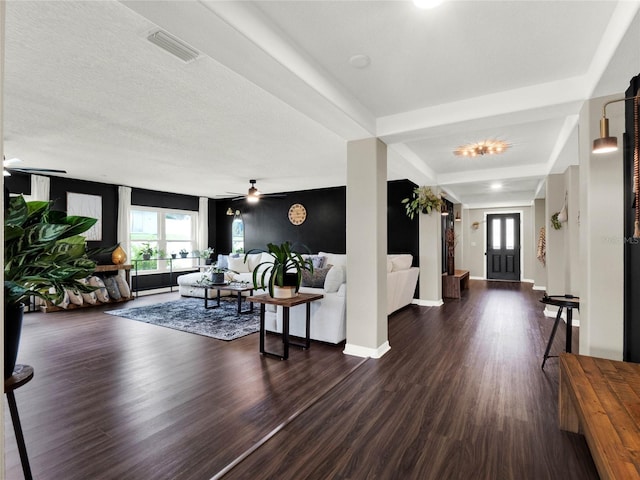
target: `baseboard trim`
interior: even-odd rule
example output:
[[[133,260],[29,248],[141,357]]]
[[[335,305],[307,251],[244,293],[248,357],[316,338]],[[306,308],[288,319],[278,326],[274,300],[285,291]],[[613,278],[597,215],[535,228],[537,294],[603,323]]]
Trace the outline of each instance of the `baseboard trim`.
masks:
[[[470,276],[469,278],[472,280],[486,280],[486,278],[485,277],[475,276]]]
[[[535,281],[532,279],[528,279],[524,278],[520,280],[522,281],[520,282],[529,283],[535,284]]]
[[[546,291],[546,286],[539,286],[534,284],[532,288],[533,290],[540,291]]]
[[[544,310],[544,316],[549,317],[555,318],[557,315],[558,307],[551,307],[547,306]],[[579,311],[575,310],[574,309],[572,317],[572,326],[576,327],[580,327]],[[561,316],[561,318],[566,325],[567,318],[566,320],[566,309],[563,309]]]
[[[443,305],[444,303],[442,299],[438,300],[413,299],[412,304],[428,307],[439,307]]]
[[[345,348],[343,352],[344,354],[354,356],[366,358],[372,358],[376,359],[381,357],[385,354],[390,350],[390,346],[388,341],[385,341],[383,344],[376,348],[372,348],[360,346],[352,344],[346,343]]]

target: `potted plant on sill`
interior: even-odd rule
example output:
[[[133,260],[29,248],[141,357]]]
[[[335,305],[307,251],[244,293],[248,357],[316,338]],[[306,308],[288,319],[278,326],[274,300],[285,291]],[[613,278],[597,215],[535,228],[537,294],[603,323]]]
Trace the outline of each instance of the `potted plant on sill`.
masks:
[[[403,199],[401,203],[405,204],[406,212],[407,216],[411,219],[413,219],[416,213],[420,213],[430,214],[434,210],[440,210],[442,203],[442,199],[440,194],[435,194],[431,189],[431,187],[424,186],[415,188],[411,197]]]
[[[313,267],[312,260],[303,258],[299,253],[293,251],[290,242],[285,242],[280,245],[268,243],[266,252],[273,257],[273,262],[267,261],[261,263],[256,266],[253,271],[253,283],[255,288],[267,288],[270,296],[274,298],[291,298],[297,295],[301,283],[303,270],[307,270],[313,273]],[[257,249],[253,249],[248,251],[244,258],[247,263],[248,255],[252,253],[264,252],[264,250]]]
[[[186,258],[188,254],[188,251],[184,248],[179,251],[179,253],[181,258]]]
[[[148,244],[150,243],[144,242],[140,251],[143,260],[148,260],[154,255],[155,251],[155,249]]]
[[[208,247],[208,248],[201,251],[200,253],[200,257],[205,260],[205,264],[210,266],[213,262],[214,258],[214,250],[212,247]]]
[[[75,216],[68,216],[63,212],[51,210],[52,202],[42,201],[26,202],[22,196],[10,198],[6,205],[4,227],[4,325],[5,331],[4,354],[4,371],[5,379],[11,376],[17,356],[24,312],[24,303],[32,297],[38,297],[54,303],[59,303],[63,300],[66,289],[81,292],[92,292],[95,288],[79,282],[94,272],[96,263],[88,258],[85,238],[80,234],[90,229],[98,221],[92,218]]]

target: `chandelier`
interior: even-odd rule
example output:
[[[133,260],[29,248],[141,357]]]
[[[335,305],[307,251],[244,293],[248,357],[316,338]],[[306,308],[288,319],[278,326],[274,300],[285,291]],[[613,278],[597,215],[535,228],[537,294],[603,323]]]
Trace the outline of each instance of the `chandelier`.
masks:
[[[454,150],[454,154],[458,156],[468,156],[472,157],[477,156],[503,153],[511,146],[502,140],[484,140],[476,143],[459,146]]]

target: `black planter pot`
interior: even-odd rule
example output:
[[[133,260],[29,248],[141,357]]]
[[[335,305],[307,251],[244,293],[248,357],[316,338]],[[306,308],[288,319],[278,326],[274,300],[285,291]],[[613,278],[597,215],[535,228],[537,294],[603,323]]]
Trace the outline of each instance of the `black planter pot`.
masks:
[[[214,284],[221,284],[225,282],[224,273],[212,273],[211,276],[211,282]]]
[[[24,307],[23,303],[18,305],[5,306],[4,341],[4,376],[5,380],[12,375],[16,362],[18,353],[23,319]]]

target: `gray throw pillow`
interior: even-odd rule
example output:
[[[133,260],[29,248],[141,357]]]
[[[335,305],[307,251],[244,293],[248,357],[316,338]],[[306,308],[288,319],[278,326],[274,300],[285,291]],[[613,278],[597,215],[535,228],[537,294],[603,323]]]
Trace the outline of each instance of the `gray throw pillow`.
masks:
[[[103,279],[106,288],[109,295],[110,299],[117,300],[121,300],[122,296],[119,290],[116,280],[114,276],[107,276]]]
[[[302,273],[302,279],[301,286],[315,288],[323,288],[324,286],[326,276],[330,269],[331,269],[332,265],[328,265],[327,267],[323,268],[314,268],[313,274],[305,269]]]

